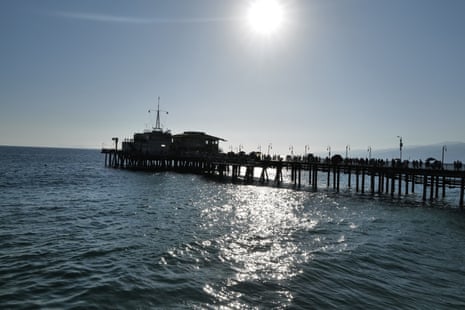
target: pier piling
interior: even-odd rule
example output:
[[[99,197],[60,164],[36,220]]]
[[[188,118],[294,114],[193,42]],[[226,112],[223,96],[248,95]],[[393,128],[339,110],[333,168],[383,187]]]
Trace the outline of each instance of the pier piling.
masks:
[[[462,210],[463,210],[464,206],[464,197],[465,181],[465,177],[462,177],[461,182],[460,198],[460,202],[459,205]]]

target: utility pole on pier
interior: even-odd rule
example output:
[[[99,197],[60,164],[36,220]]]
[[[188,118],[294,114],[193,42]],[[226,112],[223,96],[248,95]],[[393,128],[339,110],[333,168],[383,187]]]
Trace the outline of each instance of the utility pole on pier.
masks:
[[[441,165],[442,163],[442,168],[444,168],[445,152],[447,152],[447,147],[445,144],[442,148],[442,160]]]
[[[402,163],[402,152],[403,144],[403,140],[402,136],[398,136],[396,137],[400,139],[399,140],[400,156],[400,160]]]
[[[117,152],[118,148],[118,141],[119,141],[118,137],[114,137],[113,136],[112,141],[114,141],[115,145],[115,152]]]

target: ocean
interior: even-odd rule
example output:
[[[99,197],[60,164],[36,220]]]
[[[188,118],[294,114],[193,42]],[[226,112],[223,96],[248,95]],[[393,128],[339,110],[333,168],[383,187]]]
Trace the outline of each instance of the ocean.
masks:
[[[165,172],[155,173],[126,171],[104,167],[104,157],[96,150],[12,147],[0,147],[0,309],[354,309],[465,309],[465,215],[449,200],[424,205],[414,193],[405,198],[367,194],[361,195],[348,190],[337,193],[325,186],[324,175],[317,191],[218,182],[196,175]]]

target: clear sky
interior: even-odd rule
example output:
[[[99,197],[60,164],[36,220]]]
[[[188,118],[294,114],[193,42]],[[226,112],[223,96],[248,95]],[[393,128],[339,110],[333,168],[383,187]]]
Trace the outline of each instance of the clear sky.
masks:
[[[170,112],[162,117],[162,125],[174,133],[190,130],[203,131],[228,140],[220,146],[226,151],[242,146],[246,151],[265,150],[271,142],[273,152],[288,153],[291,145],[296,153],[303,153],[306,144],[314,152],[324,151],[329,144],[333,150],[356,149],[396,147],[399,143],[397,136],[403,136],[405,146],[465,140],[465,0],[276,0],[279,7],[279,24],[260,32],[250,19],[250,10],[256,0],[172,0],[122,1],[2,0],[0,7],[0,145],[94,147],[109,146],[114,135],[124,139],[155,124],[154,115],[147,111],[156,108],[157,96],[161,96],[161,108]]]

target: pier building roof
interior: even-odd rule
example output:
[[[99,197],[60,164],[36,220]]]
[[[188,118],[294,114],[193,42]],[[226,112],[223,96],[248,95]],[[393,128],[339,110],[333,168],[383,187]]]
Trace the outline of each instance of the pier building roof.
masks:
[[[204,132],[198,131],[185,131],[181,134],[179,134],[173,135],[173,138],[199,138],[207,140],[213,140],[226,142],[226,140],[222,138],[209,135]]]

